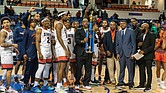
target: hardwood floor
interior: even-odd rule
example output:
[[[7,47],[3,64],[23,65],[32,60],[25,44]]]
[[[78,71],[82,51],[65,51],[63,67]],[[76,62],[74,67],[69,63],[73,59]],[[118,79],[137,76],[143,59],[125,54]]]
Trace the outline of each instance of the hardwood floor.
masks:
[[[166,90],[164,90],[160,89],[160,88],[157,84],[156,72],[156,68],[155,65],[152,69],[153,73],[152,84],[152,90],[146,93],[166,93]],[[143,90],[137,90],[135,89],[129,90],[128,87],[125,87],[125,90],[124,88],[123,91],[127,91],[128,92],[121,92],[123,90],[118,90],[117,88],[116,90],[114,86],[110,85],[105,85],[110,91],[110,93],[143,93]],[[107,90],[104,90],[104,86],[92,86],[92,91],[86,91],[83,93],[107,93]],[[139,71],[137,65],[136,67],[136,68],[135,76],[134,81],[136,87],[139,83]],[[102,81],[104,78],[104,73],[105,67],[103,64],[102,75]],[[127,74],[127,67],[126,69],[125,80],[123,80],[127,83],[128,78],[127,76],[128,72]],[[0,75],[4,74],[3,73],[3,72],[4,71],[0,70]],[[96,71],[96,79],[98,79],[98,75],[97,74],[98,72]],[[19,71],[19,74],[21,74],[21,72],[22,66]],[[161,70],[161,76],[163,71],[164,70]],[[14,70],[13,71],[14,73]]]

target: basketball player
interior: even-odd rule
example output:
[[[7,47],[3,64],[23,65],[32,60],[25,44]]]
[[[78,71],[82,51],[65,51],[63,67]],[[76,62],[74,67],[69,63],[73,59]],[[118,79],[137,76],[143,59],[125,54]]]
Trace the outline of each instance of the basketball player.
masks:
[[[71,68],[71,75],[70,79],[73,80],[74,80],[75,71],[76,65],[75,54],[73,53],[74,47],[74,39],[75,29],[70,27],[70,20],[67,20],[67,22],[65,22],[65,26],[67,30],[68,44],[69,49],[71,53],[70,59],[69,60]]]
[[[59,92],[60,91],[61,83],[63,76],[64,72],[66,76],[66,74],[65,69],[67,65],[68,59],[70,55],[70,53],[68,47],[68,41],[66,31],[66,27],[64,26],[64,22],[67,17],[66,14],[68,13],[63,11],[61,12],[59,12],[58,16],[59,18],[59,22],[56,24],[55,29],[56,30],[55,33],[55,37],[56,43],[55,47],[56,55],[56,60],[58,63],[58,69],[57,73],[58,75],[58,79],[56,88],[56,92]],[[66,82],[65,78],[64,81],[65,82]]]
[[[109,31],[110,31],[110,28],[108,26],[108,21],[107,20],[103,20],[102,23],[102,27],[99,28],[101,34],[100,41],[99,50],[100,48],[99,52],[100,50],[99,63],[98,71],[99,75],[99,81],[101,81],[101,75],[103,60],[104,58],[106,53],[104,51],[103,42],[104,34]],[[106,77],[105,78],[106,83],[108,80],[108,78],[106,78],[110,76],[108,74],[108,71],[107,66],[106,69],[105,73],[107,73],[106,75],[107,75],[109,76],[104,76]]]
[[[12,56],[13,49],[14,47],[14,49],[18,47],[18,45],[17,44],[13,44],[13,33],[11,29],[10,28],[10,24],[11,20],[7,17],[3,17],[1,20],[1,23],[3,28],[0,32],[0,38],[1,54],[1,65],[3,70],[7,70],[6,77],[7,84],[6,85],[7,92],[11,93],[12,92],[16,92],[15,90],[10,87],[11,80],[11,76],[13,67],[13,54]]]
[[[50,22],[51,21],[47,18],[44,18],[41,22],[42,23],[42,27],[39,27],[36,32],[36,45],[38,56],[38,63],[39,61],[38,69],[35,75],[35,81],[34,86],[36,86],[40,83],[38,83],[39,79],[41,79],[41,74],[44,79],[44,86],[46,86],[48,82],[49,72],[50,68],[52,65],[52,55],[51,42],[52,34],[51,36],[50,25],[51,27]]]

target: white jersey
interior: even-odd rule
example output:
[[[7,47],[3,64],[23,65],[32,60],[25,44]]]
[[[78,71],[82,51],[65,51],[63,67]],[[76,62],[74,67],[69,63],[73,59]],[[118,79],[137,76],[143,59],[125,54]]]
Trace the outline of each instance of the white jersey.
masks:
[[[73,53],[74,47],[74,37],[75,33],[74,28],[69,29],[67,30],[68,44],[69,49],[71,53],[71,59],[74,58],[75,58]]]
[[[67,34],[66,30],[67,31],[65,26],[62,24],[64,23],[60,23],[63,25],[63,28],[61,30],[61,34],[62,36],[61,37],[65,46],[67,47],[68,45],[68,41]],[[61,47],[62,47],[57,37],[57,34],[55,29],[54,34],[55,32],[55,38],[56,44],[55,45],[55,49]],[[61,22],[56,22],[59,23]]]
[[[13,32],[11,31],[9,32],[3,29],[0,31],[3,31],[7,33],[7,37],[5,39],[5,43],[8,44],[13,44]],[[6,53],[10,52],[11,54],[13,52],[13,48],[11,47],[1,47],[1,53]]]
[[[110,31],[110,29],[109,26],[107,30],[102,29],[104,28],[102,27],[99,28],[101,34],[105,34],[106,32]]]
[[[41,36],[41,38],[40,47],[45,48],[50,48],[51,50],[51,42],[52,34],[50,30],[51,29],[46,30],[41,27],[39,28],[42,29]]]

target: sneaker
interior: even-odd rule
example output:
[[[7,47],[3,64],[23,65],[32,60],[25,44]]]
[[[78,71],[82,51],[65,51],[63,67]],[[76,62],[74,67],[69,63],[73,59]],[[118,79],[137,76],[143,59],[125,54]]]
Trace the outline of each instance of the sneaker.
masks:
[[[18,77],[14,77],[14,81],[18,83],[19,83],[19,81]]]
[[[3,92],[5,92],[6,88],[4,85],[1,85],[0,87],[0,91]]]
[[[61,90],[60,86],[58,89],[56,86],[55,91],[55,92],[59,93]],[[62,91],[62,93],[63,93],[63,92]]]
[[[83,88],[88,90],[92,90],[91,86],[83,86]]]
[[[58,93],[67,93],[67,91],[61,89]]]
[[[49,86],[43,86],[41,90],[42,90],[46,91],[45,90],[49,91],[53,91],[55,89],[53,87]]]
[[[111,81],[111,84],[116,85],[116,80],[115,79]]]
[[[5,93],[19,93],[19,92],[10,87],[9,86],[9,90],[8,88]]]
[[[32,87],[30,91],[34,92],[35,93],[40,93],[41,91],[38,87],[37,85],[36,87]]]
[[[140,89],[145,89],[145,86],[140,85],[136,87],[133,88]]]
[[[143,91],[145,92],[150,91],[151,91],[151,87],[146,87]]]
[[[161,89],[162,89],[166,90],[165,82],[163,81],[161,81],[160,84]]]
[[[76,85],[75,88],[77,90],[79,90],[80,86],[79,88],[79,85]]]

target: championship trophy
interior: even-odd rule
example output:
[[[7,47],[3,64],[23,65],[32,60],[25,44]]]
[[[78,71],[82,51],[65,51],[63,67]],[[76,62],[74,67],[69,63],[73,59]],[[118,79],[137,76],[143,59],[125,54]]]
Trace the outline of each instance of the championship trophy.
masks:
[[[94,51],[94,40],[95,32],[93,30],[93,25],[92,21],[93,17],[93,12],[92,10],[90,17],[89,28],[87,32],[86,30],[86,37],[88,40],[88,42],[86,42],[85,47],[85,49],[86,53],[93,53]]]

